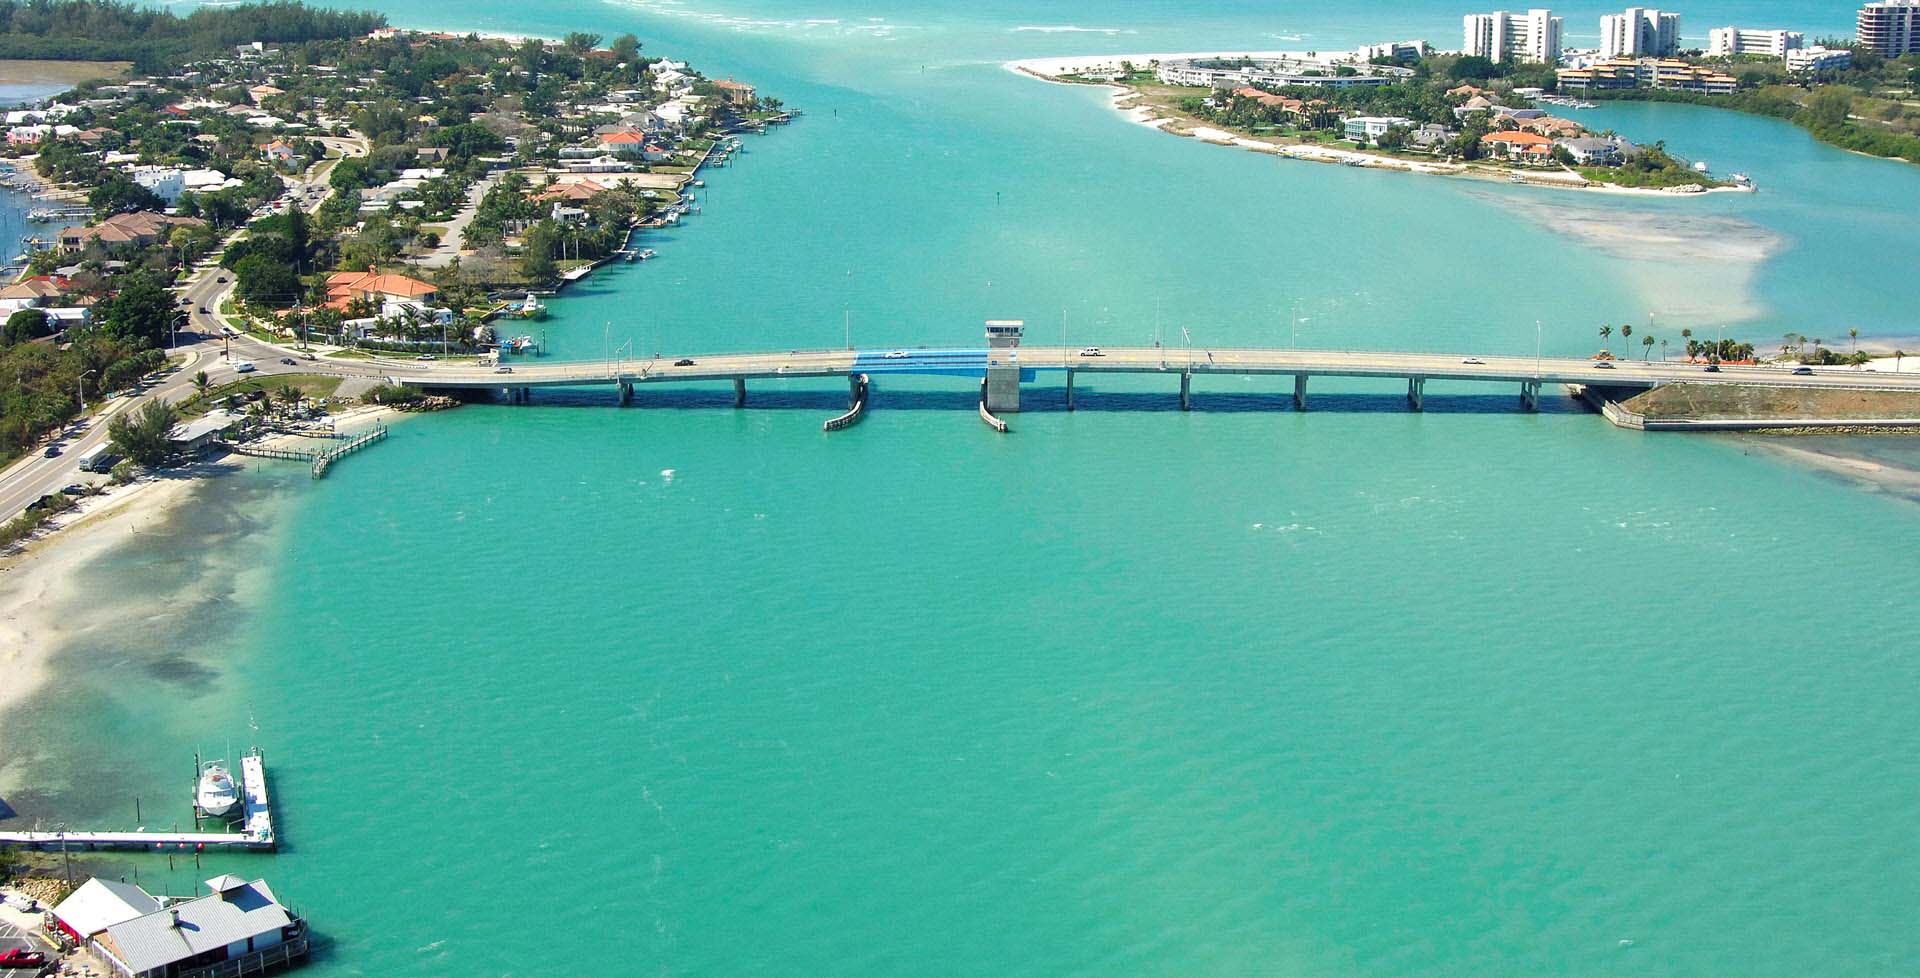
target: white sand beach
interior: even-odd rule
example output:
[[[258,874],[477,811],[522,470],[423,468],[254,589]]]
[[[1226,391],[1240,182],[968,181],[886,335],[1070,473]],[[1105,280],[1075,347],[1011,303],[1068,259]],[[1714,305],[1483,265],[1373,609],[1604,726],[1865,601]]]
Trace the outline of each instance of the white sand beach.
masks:
[[[130,536],[166,521],[173,512],[220,476],[240,470],[250,460],[237,455],[139,479],[98,496],[81,499],[78,508],[51,519],[49,526],[13,552],[0,556],[0,716],[37,690],[48,678],[48,664],[68,636],[63,611],[81,599],[78,571]],[[360,406],[332,416],[341,431],[355,431],[400,415],[388,407]],[[296,436],[281,436],[266,444],[297,442]]]

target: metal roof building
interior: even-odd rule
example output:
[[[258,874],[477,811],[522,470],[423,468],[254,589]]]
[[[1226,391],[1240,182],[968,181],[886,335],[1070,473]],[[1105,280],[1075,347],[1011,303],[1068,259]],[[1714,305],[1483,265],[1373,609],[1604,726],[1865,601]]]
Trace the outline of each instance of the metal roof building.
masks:
[[[119,881],[91,878],[53,909],[52,913],[62,929],[74,940],[81,941],[111,926],[161,909],[160,902],[137,885]]]
[[[264,880],[246,881],[228,874],[205,881],[211,894],[110,926],[94,941],[116,971],[131,978],[180,978],[303,938],[303,923],[279,903]]]

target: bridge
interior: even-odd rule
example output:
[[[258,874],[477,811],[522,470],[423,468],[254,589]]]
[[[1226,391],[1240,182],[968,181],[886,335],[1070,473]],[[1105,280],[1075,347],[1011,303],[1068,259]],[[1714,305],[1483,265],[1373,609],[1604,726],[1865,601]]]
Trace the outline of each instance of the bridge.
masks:
[[[1082,374],[1162,374],[1178,385],[1183,409],[1192,407],[1192,377],[1211,375],[1291,375],[1295,408],[1307,409],[1309,377],[1395,379],[1406,382],[1409,409],[1422,410],[1427,381],[1455,381],[1507,386],[1517,392],[1523,409],[1536,409],[1540,390],[1547,384],[1573,384],[1634,391],[1676,383],[1840,390],[1920,392],[1920,374],[1828,369],[1797,375],[1780,366],[1722,365],[1710,372],[1705,364],[1676,362],[1279,349],[1179,349],[1148,347],[1110,348],[1098,352],[1061,347],[1017,347],[763,352],[650,359],[621,359],[514,365],[508,374],[486,365],[435,364],[392,375],[389,381],[434,390],[497,390],[520,402],[537,388],[613,387],[621,404],[630,403],[635,386],[731,381],[737,407],[746,404],[748,380],[762,379],[855,378],[861,375],[988,377],[990,373],[1016,374],[1019,382],[1032,383],[1040,372],[1064,373],[1067,407],[1073,409],[1075,379]],[[1003,397],[987,406],[996,411],[1018,411],[1017,385],[1010,404]]]

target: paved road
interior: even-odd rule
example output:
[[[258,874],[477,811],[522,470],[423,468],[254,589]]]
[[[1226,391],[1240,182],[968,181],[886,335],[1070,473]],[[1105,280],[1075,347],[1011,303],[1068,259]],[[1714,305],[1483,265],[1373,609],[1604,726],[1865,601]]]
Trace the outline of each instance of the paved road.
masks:
[[[1016,351],[1019,367],[1038,370],[1070,369],[1085,373],[1303,374],[1317,376],[1403,378],[1521,383],[1532,381],[1646,388],[1677,382],[1756,384],[1787,387],[1920,390],[1920,372],[1896,374],[1825,367],[1798,377],[1783,367],[1724,366],[1719,372],[1707,372],[1702,365],[1677,362],[1618,361],[1605,369],[1589,359],[1507,357],[1307,350],[1110,348],[1098,356],[1081,356],[1077,350],[1048,347],[1026,347]],[[675,367],[675,357],[513,365],[511,375],[469,363],[436,365],[404,363],[393,375],[396,381],[429,388],[494,388],[724,380],[739,378],[844,376],[853,373],[982,373],[988,352],[983,349],[934,350],[804,351],[691,356],[692,366]]]
[[[485,177],[470,188],[468,196],[461,208],[445,225],[447,229],[438,247],[415,263],[421,267],[438,268],[450,264],[464,245],[464,232],[477,213],[477,208],[486,195],[499,181],[501,174],[493,173]]]

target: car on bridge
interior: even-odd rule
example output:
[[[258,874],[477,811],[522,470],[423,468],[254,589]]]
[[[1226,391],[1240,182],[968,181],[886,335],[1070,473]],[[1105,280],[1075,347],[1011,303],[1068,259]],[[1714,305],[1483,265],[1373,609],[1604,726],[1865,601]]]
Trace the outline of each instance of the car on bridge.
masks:
[[[694,366],[696,362],[692,359],[687,358],[683,358],[674,362],[673,366],[680,367],[687,367]]]
[[[1460,362],[1465,365],[1484,365],[1485,361],[1483,359],[1476,357],[1467,357]]]
[[[1801,366],[1793,369],[1790,374],[1800,376],[1811,375],[1815,372],[1809,367]]]
[[[1593,367],[1599,369],[1615,369],[1614,365],[1611,361],[1603,360],[1593,362]]]
[[[1081,357],[1099,357],[1104,355],[1099,347],[1090,346],[1081,349],[1077,355]]]
[[[497,374],[509,374],[513,373],[513,367],[508,365],[500,365],[495,368],[493,372]]]
[[[884,354],[883,359],[906,359],[911,355],[905,350],[895,350]]]

